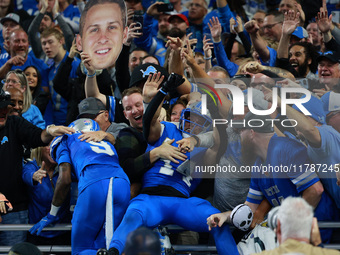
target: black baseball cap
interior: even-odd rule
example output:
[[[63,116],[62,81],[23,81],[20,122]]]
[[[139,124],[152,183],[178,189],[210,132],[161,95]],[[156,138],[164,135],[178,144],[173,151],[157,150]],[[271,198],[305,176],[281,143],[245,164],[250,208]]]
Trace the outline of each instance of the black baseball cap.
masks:
[[[33,244],[28,242],[21,242],[23,243],[18,243],[11,247],[9,255],[10,254],[27,255],[42,255],[41,251]]]
[[[105,106],[102,102],[102,101],[98,99],[93,97],[90,97],[83,100],[78,104],[79,114],[77,117],[77,119],[82,118],[90,118],[92,119],[96,117],[96,115],[102,111],[103,111],[107,110]]]
[[[159,237],[156,233],[149,229],[145,227],[140,227],[134,231],[129,234],[126,241],[124,253],[127,255],[136,255],[143,254],[156,255],[160,255],[161,253],[161,244],[159,238]]]
[[[169,74],[166,70],[166,69],[161,66],[154,64],[150,63],[146,63],[135,67],[135,68],[132,73],[131,76],[129,87],[132,88],[130,87],[138,86],[141,81],[146,81],[149,75],[152,74],[159,72],[161,72],[161,74],[165,76],[164,81],[167,80]]]
[[[256,132],[261,133],[273,133],[274,131],[273,122],[272,118],[268,115],[256,115],[251,112],[248,112],[243,120],[235,121],[235,124],[233,121],[233,128],[238,129],[252,129]]]
[[[327,51],[323,53],[320,53],[320,54],[317,59],[317,62],[319,62],[323,59],[325,58],[335,63],[340,63],[340,56],[339,52],[333,51]]]

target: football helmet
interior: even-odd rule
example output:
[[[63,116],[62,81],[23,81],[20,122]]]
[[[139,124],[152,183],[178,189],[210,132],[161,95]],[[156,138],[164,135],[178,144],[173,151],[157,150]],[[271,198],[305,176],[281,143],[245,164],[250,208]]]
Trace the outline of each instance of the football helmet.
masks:
[[[100,129],[100,128],[97,122],[91,119],[81,118],[72,122],[68,127],[70,127],[76,130],[76,132],[87,131],[99,131]]]
[[[183,132],[190,135],[198,135],[198,134],[207,132],[212,130],[212,121],[211,116],[209,110],[207,110],[207,115],[202,115],[201,112],[202,103],[200,102],[196,102],[194,103],[189,105],[187,108],[183,109],[181,113],[179,129]]]

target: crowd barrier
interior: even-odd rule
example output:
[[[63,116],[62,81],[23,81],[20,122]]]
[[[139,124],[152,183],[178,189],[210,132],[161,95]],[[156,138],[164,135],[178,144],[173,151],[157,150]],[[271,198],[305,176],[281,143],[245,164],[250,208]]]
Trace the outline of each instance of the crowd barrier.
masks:
[[[199,252],[212,253],[216,253],[216,247],[207,245],[172,245],[175,251],[180,253]],[[0,231],[28,231],[33,225],[31,224],[0,224]],[[50,246],[37,246],[43,252],[51,252],[55,253],[64,252],[71,252],[71,246],[56,245]],[[57,224],[53,227],[47,227],[42,230],[44,231],[70,231],[73,225],[69,224]],[[340,222],[318,222],[320,228],[340,228]],[[325,248],[334,249],[340,250],[340,243],[338,244],[325,244],[324,246]],[[184,229],[176,225],[166,225],[169,231],[180,230]],[[10,250],[11,246],[0,246],[0,253],[6,253]]]

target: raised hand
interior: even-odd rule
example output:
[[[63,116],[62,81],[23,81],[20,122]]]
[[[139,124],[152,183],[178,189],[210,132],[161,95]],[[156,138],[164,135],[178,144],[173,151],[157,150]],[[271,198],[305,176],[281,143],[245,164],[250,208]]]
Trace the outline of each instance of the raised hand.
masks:
[[[38,7],[41,13],[45,13],[47,9],[48,5],[47,4],[47,0],[39,0],[39,4]]]
[[[218,18],[216,17],[212,17],[212,19],[210,19],[208,24],[210,31],[212,37],[214,42],[218,42],[221,41],[222,28]]]
[[[32,179],[37,182],[42,183],[42,180],[45,176],[46,178],[46,173],[47,173],[45,169],[45,163],[46,162],[42,161],[42,165],[41,165],[40,169],[39,169],[33,174]]]
[[[180,50],[180,49],[183,45],[183,44],[182,40],[178,37],[173,37],[167,36],[168,42],[167,40],[166,47],[170,47],[170,49],[175,50]]]
[[[52,15],[54,19],[59,11],[59,1],[57,0],[55,0],[54,4],[52,8]]]
[[[143,90],[143,98],[144,102],[150,102],[155,95],[156,95],[159,90],[159,88],[164,79],[164,75],[161,75],[161,72],[156,72],[158,73],[151,74],[149,75],[147,80],[144,85]]]
[[[92,60],[87,53],[83,52],[81,54],[80,52],[81,59],[83,63],[85,68],[86,68],[89,75],[91,75],[95,73],[95,68],[91,63]]]
[[[194,56],[193,52],[191,48],[191,45],[189,40],[187,40],[186,43],[186,47],[184,48],[182,48],[181,55],[182,60],[189,66],[191,66],[195,64],[196,62],[194,58]]]
[[[326,33],[330,31],[332,22],[332,16],[331,14],[328,18],[328,13],[325,0],[323,0],[323,7],[320,8],[320,13],[319,11],[316,18],[316,22],[320,31],[323,33]]]
[[[207,58],[211,58],[212,56],[213,43],[209,42],[212,40],[207,38],[206,37],[205,35],[203,39],[203,43],[204,57]]]
[[[76,54],[79,54],[79,51],[77,50],[76,39],[75,37],[70,48],[69,55],[70,58],[74,58]]]
[[[259,27],[256,21],[255,20],[251,20],[247,22],[244,25],[245,30],[250,34],[256,34],[260,28]]]
[[[129,45],[131,44],[133,39],[135,38],[139,38],[144,33],[140,32],[136,32],[142,28],[136,24],[138,23],[131,23],[128,28],[128,31],[125,43]]]
[[[284,17],[284,21],[282,27],[282,33],[288,35],[292,34],[299,24],[300,22],[299,16],[300,18],[300,14],[298,11],[296,14],[294,10],[290,10],[287,12],[285,12]]]

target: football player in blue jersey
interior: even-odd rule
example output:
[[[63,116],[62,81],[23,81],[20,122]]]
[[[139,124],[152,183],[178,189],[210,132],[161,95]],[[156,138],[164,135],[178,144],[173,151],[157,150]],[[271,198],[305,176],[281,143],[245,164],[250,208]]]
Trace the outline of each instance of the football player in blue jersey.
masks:
[[[66,135],[58,137],[51,143],[51,155],[55,161],[59,164],[60,171],[52,202],[50,213],[30,229],[30,233],[39,235],[43,228],[52,223],[56,223],[58,219],[56,215],[66,196],[69,191],[71,182],[71,172],[73,170],[78,179],[78,190],[79,194],[72,221],[72,232],[71,234],[72,254],[96,254],[97,249],[101,247],[107,247],[111,240],[113,232],[117,227],[122,219],[129,202],[130,196],[130,187],[128,178],[119,164],[117,153],[113,145],[103,140],[99,142],[90,141],[90,142],[83,141],[79,137],[85,131],[100,131],[99,125],[94,120],[88,119],[79,119],[68,125],[76,130],[75,135]]]
[[[209,230],[206,224],[206,217],[213,213],[220,212],[207,201],[196,197],[190,197],[190,193],[200,180],[194,179],[184,171],[179,171],[184,160],[178,160],[178,164],[167,160],[159,159],[154,164],[143,176],[142,190],[140,195],[131,200],[129,206],[121,224],[114,233],[110,247],[106,254],[119,254],[123,253],[126,238],[129,233],[141,226],[153,228],[161,224],[177,224],[186,229],[198,232],[208,232]],[[144,103],[150,102],[146,111],[143,117],[143,132],[149,143],[147,151],[155,147],[170,139],[174,139],[173,146],[178,146],[180,139],[181,141],[187,132],[188,136],[212,130],[212,122],[211,118],[201,115],[197,106],[200,102],[196,103],[193,108],[185,110],[182,114],[180,129],[174,123],[162,122],[157,121],[161,104],[167,93],[183,83],[182,76],[171,74],[168,80],[164,83],[158,92],[158,88],[164,79],[158,74],[150,75],[144,87]],[[212,230],[212,235],[214,236],[217,248],[219,254],[239,254],[234,240],[230,232],[228,224],[220,228],[216,228]],[[213,153],[214,146],[206,151],[204,156],[211,157]],[[186,151],[185,153],[189,160],[192,154]],[[149,100],[154,96],[153,101]],[[100,254],[104,254],[101,249]]]

